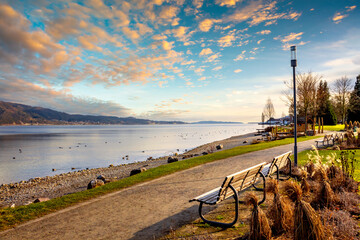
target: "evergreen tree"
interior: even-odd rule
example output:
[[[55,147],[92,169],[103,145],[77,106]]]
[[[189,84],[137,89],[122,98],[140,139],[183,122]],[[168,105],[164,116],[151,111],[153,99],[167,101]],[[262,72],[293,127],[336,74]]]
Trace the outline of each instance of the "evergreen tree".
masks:
[[[319,117],[323,117],[325,126],[326,125],[336,125],[337,121],[337,118],[334,109],[330,100],[330,95],[329,88],[326,81],[320,81],[317,91],[317,114]]]
[[[327,104],[328,104],[327,102],[329,98],[330,94],[329,93],[329,89],[327,85],[327,82],[321,80],[319,83],[317,90],[316,97],[316,104],[317,102],[316,110],[317,116],[323,116],[326,114]]]
[[[353,92],[351,93],[350,100],[350,104],[348,114],[348,120],[351,121],[359,121],[360,119],[360,75],[358,75],[356,79],[355,86]]]
[[[323,116],[325,126],[326,125],[336,125],[337,123],[337,118],[332,104],[330,100],[328,100],[326,104],[325,113]]]

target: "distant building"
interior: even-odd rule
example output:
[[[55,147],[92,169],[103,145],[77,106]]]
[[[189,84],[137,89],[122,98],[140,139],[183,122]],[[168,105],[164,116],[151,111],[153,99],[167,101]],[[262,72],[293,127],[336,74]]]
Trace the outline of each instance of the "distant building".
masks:
[[[292,123],[292,117],[290,116],[285,116],[285,117],[274,119],[276,118],[271,118],[265,122],[264,123],[260,123],[258,124],[271,125],[287,125],[291,123]]]

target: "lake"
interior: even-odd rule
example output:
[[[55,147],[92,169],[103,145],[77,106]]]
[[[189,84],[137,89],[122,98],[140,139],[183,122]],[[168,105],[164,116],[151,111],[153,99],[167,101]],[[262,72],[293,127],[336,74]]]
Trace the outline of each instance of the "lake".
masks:
[[[48,176],[68,172],[75,168],[74,171],[89,168],[105,167],[111,164],[116,165],[130,163],[138,161],[144,161],[149,157],[155,158],[185,151],[207,143],[228,138],[232,136],[241,135],[256,131],[259,126],[255,124],[186,124],[182,125],[113,125],[55,126],[0,126],[0,184],[27,180],[31,178]],[[52,168],[58,169],[53,173]]]

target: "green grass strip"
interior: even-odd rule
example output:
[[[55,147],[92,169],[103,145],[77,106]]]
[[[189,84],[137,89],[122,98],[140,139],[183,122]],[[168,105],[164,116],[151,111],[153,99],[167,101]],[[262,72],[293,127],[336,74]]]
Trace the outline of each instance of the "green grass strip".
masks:
[[[221,151],[206,155],[184,160],[150,169],[142,173],[110,183],[94,189],[79,192],[67,195],[44,202],[11,208],[0,209],[0,230],[4,230],[12,227],[18,224],[25,222],[70,206],[74,204],[88,200],[102,195],[129,187],[142,182],[148,181],[183,170],[214,161],[223,159],[251,152],[257,151],[274,147],[294,143],[293,139],[288,138],[280,140],[236,147],[231,149]],[[319,136],[298,137],[298,142],[310,140],[315,138],[319,138]]]
[[[345,125],[343,124],[340,124],[336,125],[324,125],[324,130],[333,131],[341,131],[345,129]],[[316,128],[317,130],[317,127]]]

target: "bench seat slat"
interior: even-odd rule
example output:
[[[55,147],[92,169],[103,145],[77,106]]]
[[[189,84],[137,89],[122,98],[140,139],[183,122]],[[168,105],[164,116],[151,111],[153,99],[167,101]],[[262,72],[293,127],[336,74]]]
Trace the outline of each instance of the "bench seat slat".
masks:
[[[203,201],[199,199],[204,199],[209,196],[212,196],[213,194],[218,195],[219,193],[219,189],[220,191],[221,187],[218,187],[205,193],[196,197],[189,201]]]

